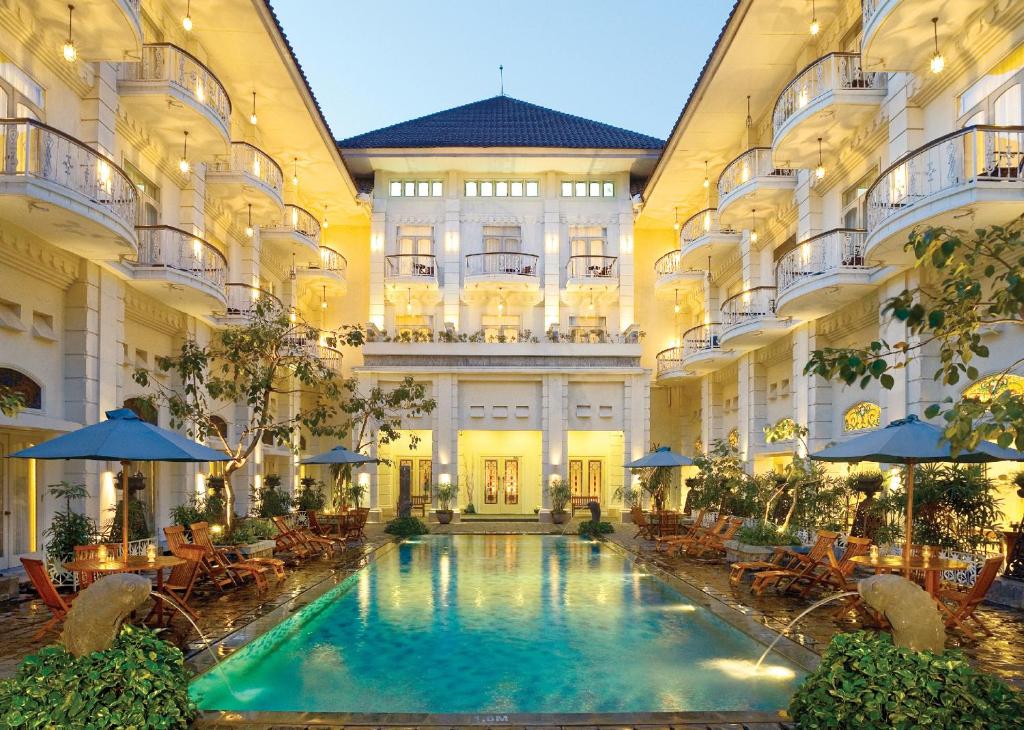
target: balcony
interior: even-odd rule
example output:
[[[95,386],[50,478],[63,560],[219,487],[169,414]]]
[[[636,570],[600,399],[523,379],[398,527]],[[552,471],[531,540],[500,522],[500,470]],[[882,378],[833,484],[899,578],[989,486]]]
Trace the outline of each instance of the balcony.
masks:
[[[796,175],[793,169],[776,167],[772,160],[772,149],[759,147],[746,151],[725,167],[718,181],[718,207],[719,225],[728,228],[739,228],[749,227],[753,211],[756,218],[763,219],[791,200],[796,184]]]
[[[859,53],[836,53],[829,54],[811,63],[780,94],[773,112],[773,154],[775,159],[795,168],[812,168],[816,166],[819,154],[818,138],[822,140],[822,149],[831,154],[851,134],[875,113],[885,98],[887,77],[885,73],[866,72],[862,70]]]
[[[188,314],[205,317],[217,308],[226,306],[225,284],[227,273],[227,261],[221,251],[198,236],[170,226],[141,226],[137,228],[139,245],[137,257],[124,260],[131,271],[136,287]]]
[[[776,314],[776,287],[763,286],[752,288],[730,297],[722,303],[721,344],[738,351],[750,350],[766,345],[774,339],[783,334],[794,324],[791,320],[779,319]]]
[[[186,51],[172,44],[144,44],[140,62],[120,64],[118,88],[121,103],[148,134],[157,139],[176,154],[183,149],[184,131],[188,131],[188,158],[203,160],[227,153],[230,140],[231,102],[224,87],[210,69]]]
[[[29,119],[7,119],[0,122],[0,217],[7,225],[15,225],[79,256],[94,260],[114,260],[136,253],[136,233],[137,190],[124,172],[111,160],[82,142],[47,125]]]
[[[255,146],[244,142],[232,142],[228,154],[217,157],[207,171],[206,181],[208,193],[219,199],[225,208],[236,214],[245,214],[251,204],[254,221],[279,220],[283,204],[283,174],[281,169],[271,157]]]
[[[298,206],[289,204],[284,206],[284,212],[277,223],[260,229],[260,242],[283,255],[296,254],[299,259],[307,261],[312,264],[319,260],[320,250],[321,227],[317,218],[310,212]]]
[[[296,265],[296,275],[299,280],[310,282],[317,286],[325,286],[328,293],[338,296],[344,295],[347,291],[347,260],[343,255],[331,248],[323,246],[319,248],[318,257],[307,263]]]
[[[88,62],[107,61],[116,62],[139,58],[143,45],[143,34],[140,19],[140,0],[74,0],[74,40],[79,60]],[[69,13],[67,3],[55,2],[31,2],[31,10],[42,26],[51,30],[54,36],[63,39],[67,37]]]
[[[224,310],[216,316],[223,324],[234,325],[240,325],[249,322],[254,315],[258,303],[264,302],[270,311],[284,311],[284,306],[280,299],[272,293],[253,285],[239,282],[230,282],[225,285],[226,304]]]
[[[959,0],[936,3],[932,0],[862,0],[862,37],[861,50],[865,69],[892,71],[925,71],[934,50],[931,17],[940,16],[940,44],[944,30],[966,28],[968,19],[978,10],[991,4],[991,0]]]
[[[700,375],[714,371],[734,358],[734,353],[730,350],[723,350],[721,336],[721,324],[716,323],[695,326],[684,332],[680,340],[680,364],[689,374]]]
[[[682,360],[682,347],[672,347],[658,352],[656,356],[656,378],[660,381],[695,375],[688,371],[683,367]]]
[[[822,233],[804,241],[781,257],[776,264],[776,283],[779,290],[775,308],[779,315],[808,320],[830,314],[861,298],[874,287],[872,276],[879,268],[867,265],[864,255],[864,230],[836,229]]]
[[[617,289],[619,277],[617,258],[610,256],[600,256],[578,255],[569,258],[566,268],[566,290],[584,290],[591,291],[597,289],[604,291]]]
[[[320,361],[328,369],[336,373],[341,373],[343,356],[338,349],[327,344],[329,333],[320,332],[310,330],[304,333],[298,333],[294,336],[287,339],[284,344],[286,350],[285,354],[295,357],[304,357]]]
[[[705,270],[689,267],[684,267],[682,263],[683,259],[681,250],[673,250],[659,258],[655,263],[655,295],[659,300],[668,301],[678,301],[680,292],[703,286],[706,275]]]
[[[866,194],[867,230],[865,240],[865,255],[870,261],[904,265],[915,259],[904,247],[913,228],[924,225],[972,229],[1007,223],[1024,213],[1024,127],[977,126],[962,129],[940,138],[902,157],[882,173]]]
[[[399,254],[385,256],[385,279],[386,285],[399,288],[413,287],[418,288],[431,288],[436,289],[438,285],[438,273],[435,256],[420,254]]]
[[[724,227],[720,224],[717,209],[709,208],[697,213],[684,222],[680,230],[680,239],[681,265],[688,267],[706,268],[709,258],[715,261],[721,260],[727,254],[737,250],[741,235],[731,227]]]

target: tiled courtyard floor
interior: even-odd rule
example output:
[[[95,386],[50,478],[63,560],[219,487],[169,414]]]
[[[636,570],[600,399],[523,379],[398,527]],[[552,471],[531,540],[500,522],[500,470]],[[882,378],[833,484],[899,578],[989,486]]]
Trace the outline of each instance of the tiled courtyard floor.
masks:
[[[251,584],[222,594],[205,589],[193,600],[200,615],[200,628],[211,642],[215,642],[283,604],[296,599],[300,606],[303,591],[332,576],[343,575],[358,569],[364,560],[366,551],[386,543],[391,537],[383,533],[380,525],[368,525],[368,542],[364,548],[309,562],[288,571],[286,579],[280,584],[271,583],[269,591],[260,596]],[[771,595],[753,596],[746,586],[730,587],[727,568],[721,564],[697,562],[655,554],[651,543],[635,540],[632,524],[617,525],[611,540],[738,610],[752,616],[770,628],[779,631],[810,602],[795,598]],[[1024,689],[1024,613],[985,606],[980,612],[996,635],[963,648],[980,668],[994,673]],[[19,661],[47,641],[32,642],[31,636],[50,616],[38,600],[27,600],[20,603],[0,603],[0,677],[12,675]],[[791,638],[820,653],[834,633],[858,628],[854,620],[833,621],[830,607],[826,606],[805,618],[791,634]],[[561,527],[531,522],[473,522],[445,526],[431,525],[433,532],[508,534],[546,534],[563,532]],[[177,618],[168,636],[189,653],[201,648],[202,642],[191,627]],[[573,524],[563,531],[567,534],[574,534]],[[952,636],[950,646],[960,643]]]

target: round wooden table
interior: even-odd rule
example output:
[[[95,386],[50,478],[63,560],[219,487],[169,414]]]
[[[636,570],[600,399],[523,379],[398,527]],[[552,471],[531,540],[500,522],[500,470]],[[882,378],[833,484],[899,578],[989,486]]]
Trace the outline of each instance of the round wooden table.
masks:
[[[72,572],[83,572],[97,574],[131,573],[154,572],[156,577],[156,588],[158,593],[162,593],[163,583],[163,571],[184,564],[186,560],[173,556],[157,556],[151,560],[145,556],[129,556],[126,561],[119,558],[102,561],[98,559],[83,559],[70,561],[64,564],[64,568]],[[164,615],[164,599],[156,599],[153,612],[156,616],[158,623],[162,626]]]
[[[887,555],[881,556],[862,555],[851,558],[851,562],[857,565],[873,569],[875,573],[902,572],[907,568],[911,571],[919,571],[924,573],[925,577],[924,587],[933,597],[938,595],[942,572],[967,569],[971,565],[964,561],[950,558],[932,557],[911,557],[907,562],[902,555]]]

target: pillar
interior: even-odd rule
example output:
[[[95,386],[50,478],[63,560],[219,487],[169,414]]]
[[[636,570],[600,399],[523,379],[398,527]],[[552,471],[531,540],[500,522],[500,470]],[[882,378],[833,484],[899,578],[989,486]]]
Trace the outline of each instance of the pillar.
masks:
[[[634,260],[634,231],[633,216],[631,212],[619,214],[619,237],[618,252],[619,286],[618,304],[619,312],[619,331],[624,332],[635,323],[635,312],[634,289],[635,283]]]

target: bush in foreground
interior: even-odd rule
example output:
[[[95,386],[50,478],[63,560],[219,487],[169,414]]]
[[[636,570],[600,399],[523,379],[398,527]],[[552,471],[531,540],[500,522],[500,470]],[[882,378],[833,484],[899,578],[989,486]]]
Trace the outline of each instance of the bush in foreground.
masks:
[[[76,658],[59,645],[48,646],[25,658],[14,677],[0,682],[0,728],[132,728],[147,730],[187,728],[195,717],[196,709],[188,694],[189,673],[184,666],[182,653],[175,647],[163,641],[151,630],[125,625],[109,650]]]
[[[610,534],[615,531],[611,523],[603,521],[596,523],[592,521],[588,520],[579,523],[578,530],[578,534],[583,537],[588,537],[595,538],[601,535]]]
[[[396,518],[388,522],[385,528],[385,532],[389,534],[401,537],[407,537],[421,535],[429,533],[429,529],[420,519],[413,517]]]
[[[799,730],[908,728],[928,728],[932,730],[999,730],[1019,727],[1024,715],[1024,697],[997,678],[977,672],[959,651],[951,650],[941,655],[894,647],[890,635],[862,631],[836,635],[823,655],[818,669],[809,675],[795,693],[789,711]]]

